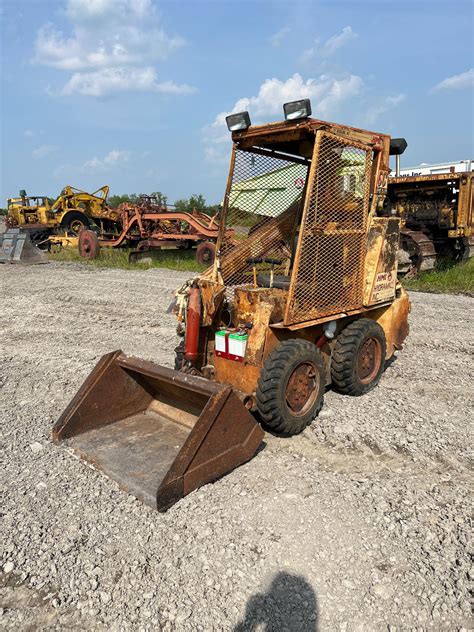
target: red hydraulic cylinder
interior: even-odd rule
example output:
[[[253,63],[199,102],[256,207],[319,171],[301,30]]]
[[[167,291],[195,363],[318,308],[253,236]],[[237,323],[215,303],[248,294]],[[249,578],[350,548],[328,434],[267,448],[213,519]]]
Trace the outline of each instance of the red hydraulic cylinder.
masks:
[[[187,311],[185,339],[184,354],[185,359],[193,364],[194,364],[198,357],[199,334],[201,311],[201,304],[200,289],[197,287],[191,287],[189,291],[189,295]]]

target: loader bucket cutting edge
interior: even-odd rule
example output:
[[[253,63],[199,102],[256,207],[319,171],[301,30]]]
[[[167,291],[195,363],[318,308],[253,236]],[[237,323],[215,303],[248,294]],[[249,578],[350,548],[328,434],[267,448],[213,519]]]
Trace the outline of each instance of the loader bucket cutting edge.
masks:
[[[177,372],[150,362],[126,356],[119,350],[102,357],[54,426],[52,436],[54,442],[68,445],[83,459],[102,471],[126,490],[147,504],[163,512],[182,497],[201,486],[215,480],[253,457],[263,438],[264,432],[230,386],[218,384],[203,378]]]

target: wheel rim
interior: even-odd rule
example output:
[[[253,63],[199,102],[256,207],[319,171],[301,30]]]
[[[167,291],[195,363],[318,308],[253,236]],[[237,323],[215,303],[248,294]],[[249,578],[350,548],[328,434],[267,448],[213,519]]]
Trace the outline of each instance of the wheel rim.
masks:
[[[69,230],[75,235],[79,235],[79,234],[85,227],[84,223],[80,220],[74,220],[70,223],[69,228]]]
[[[380,342],[376,337],[370,337],[365,340],[360,349],[357,360],[357,374],[359,381],[363,384],[368,384],[372,382],[377,375],[381,365],[382,349]]]
[[[212,256],[211,253],[210,249],[204,249],[202,253],[201,258],[204,263],[206,263],[210,262]]]
[[[93,258],[95,251],[95,242],[92,236],[91,236],[85,231],[80,234],[79,240],[79,251],[81,256],[85,258]]]
[[[316,400],[319,389],[319,373],[316,366],[310,362],[306,362],[298,365],[293,371],[289,377],[285,391],[285,398],[289,411],[292,415],[297,417],[305,415],[311,408]]]

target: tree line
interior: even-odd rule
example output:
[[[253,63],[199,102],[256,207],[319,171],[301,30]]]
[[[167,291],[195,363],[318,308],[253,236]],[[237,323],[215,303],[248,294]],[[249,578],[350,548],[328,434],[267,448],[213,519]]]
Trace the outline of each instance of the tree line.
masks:
[[[214,215],[221,210],[221,206],[219,204],[209,205],[202,194],[193,194],[188,198],[184,198],[176,200],[173,205],[178,211],[185,212],[191,212],[195,210],[199,212],[203,212],[210,215]],[[139,199],[139,194],[124,194],[122,195],[113,195],[109,196],[108,201],[109,207],[116,208],[121,204],[125,202],[133,203],[137,203]],[[169,204],[167,196],[160,191],[150,193],[150,196],[155,197],[157,200],[158,204],[165,205]]]

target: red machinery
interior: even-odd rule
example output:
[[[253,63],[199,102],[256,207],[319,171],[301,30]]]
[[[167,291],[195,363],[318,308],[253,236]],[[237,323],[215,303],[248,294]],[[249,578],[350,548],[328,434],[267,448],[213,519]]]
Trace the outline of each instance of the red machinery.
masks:
[[[134,263],[151,251],[171,246],[186,249],[196,246],[196,261],[202,264],[211,264],[214,260],[219,224],[218,215],[211,216],[199,211],[184,212],[157,203],[156,198],[141,195],[138,204],[124,203],[118,208],[121,216],[117,223],[119,233],[113,234],[106,232],[99,219],[100,235],[90,229],[82,231],[79,238],[79,253],[85,258],[94,258],[99,254],[100,246],[113,247],[121,247],[132,244],[137,250],[130,252],[129,259]],[[233,232],[229,231],[229,238]]]

